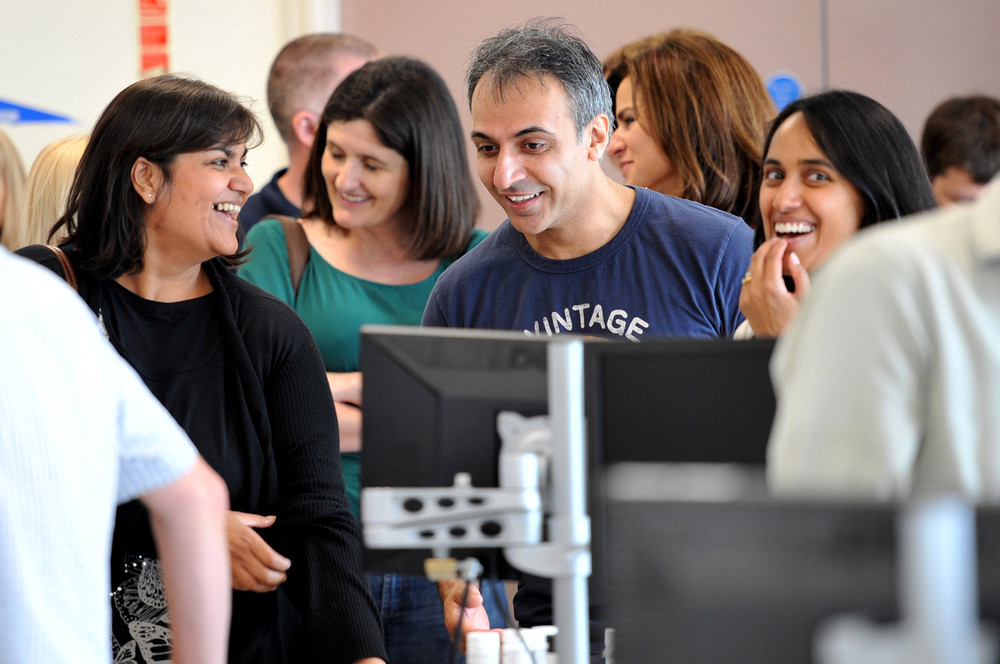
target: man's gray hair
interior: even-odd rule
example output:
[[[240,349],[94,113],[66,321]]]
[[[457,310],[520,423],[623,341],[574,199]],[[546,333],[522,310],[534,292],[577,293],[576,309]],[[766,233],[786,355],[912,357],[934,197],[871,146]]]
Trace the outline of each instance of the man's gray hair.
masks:
[[[604,76],[601,62],[582,39],[572,32],[568,23],[559,19],[533,19],[521,27],[505,29],[496,35],[481,42],[474,51],[468,64],[466,78],[468,98],[471,107],[473,92],[484,77],[498,99],[503,99],[505,91],[516,85],[519,79],[535,78],[544,84],[544,77],[549,76],[559,81],[570,97],[572,112],[579,139],[583,138],[584,129],[598,116],[604,113],[613,124],[610,89]]]

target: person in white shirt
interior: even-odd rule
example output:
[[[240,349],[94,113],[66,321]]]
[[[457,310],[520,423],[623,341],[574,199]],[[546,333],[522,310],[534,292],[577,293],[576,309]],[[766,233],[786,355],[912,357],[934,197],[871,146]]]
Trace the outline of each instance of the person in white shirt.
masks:
[[[850,494],[870,498],[895,498],[918,492],[956,492],[972,500],[1000,500],[1000,187],[995,179],[977,203],[920,215],[896,227],[879,228],[862,234],[828,262],[788,333],[779,340],[771,365],[778,406],[768,450],[767,471],[769,484],[776,492]]]
[[[230,610],[229,555],[225,525],[228,496],[224,482],[201,459],[182,430],[102,336],[93,316],[74,292],[49,271],[0,249],[0,307],[6,316],[0,330],[0,660],[6,664],[105,664],[112,660],[108,595],[110,543],[116,504],[139,496],[149,509],[165,578],[165,599],[172,615],[174,663],[222,664],[226,659]]]

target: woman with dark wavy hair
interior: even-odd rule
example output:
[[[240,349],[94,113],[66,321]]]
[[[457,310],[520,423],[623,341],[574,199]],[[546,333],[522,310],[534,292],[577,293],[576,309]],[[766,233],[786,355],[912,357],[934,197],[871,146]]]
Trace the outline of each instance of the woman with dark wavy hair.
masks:
[[[381,662],[385,657],[376,609],[360,572],[359,524],[349,510],[339,466],[337,420],[315,341],[292,310],[274,297],[238,278],[230,268],[240,262],[237,215],[254,187],[244,169],[247,150],[260,140],[257,118],[230,94],[193,78],[164,76],[136,82],[118,94],[98,119],[72,185],[66,213],[56,226],[69,234],[61,246],[71,271],[45,246],[33,245],[20,252],[67,276],[75,273],[79,293],[97,316],[110,341],[185,430],[204,458],[227,481],[232,509],[228,524],[234,594],[229,659],[230,663]],[[150,662],[170,658],[170,630],[147,511],[135,501],[119,508],[112,545],[113,646],[117,661]]]

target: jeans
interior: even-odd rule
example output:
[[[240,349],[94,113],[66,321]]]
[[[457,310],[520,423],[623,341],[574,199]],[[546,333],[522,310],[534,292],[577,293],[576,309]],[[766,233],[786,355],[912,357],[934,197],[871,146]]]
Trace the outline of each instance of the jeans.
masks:
[[[384,627],[386,648],[390,664],[449,664],[452,645],[451,638],[445,626],[441,600],[436,583],[419,576],[368,574],[369,585],[375,602],[378,607]],[[492,628],[506,627],[503,612],[498,605],[506,606],[506,595],[502,581],[482,581],[481,589]],[[466,658],[459,652],[456,662],[464,664]]]

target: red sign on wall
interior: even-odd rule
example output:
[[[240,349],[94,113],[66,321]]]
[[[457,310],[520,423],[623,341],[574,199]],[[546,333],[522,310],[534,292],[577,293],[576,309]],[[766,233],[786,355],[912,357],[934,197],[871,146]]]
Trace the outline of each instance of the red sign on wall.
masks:
[[[140,77],[145,78],[168,73],[169,69],[169,39],[167,9],[168,0],[139,0]]]

